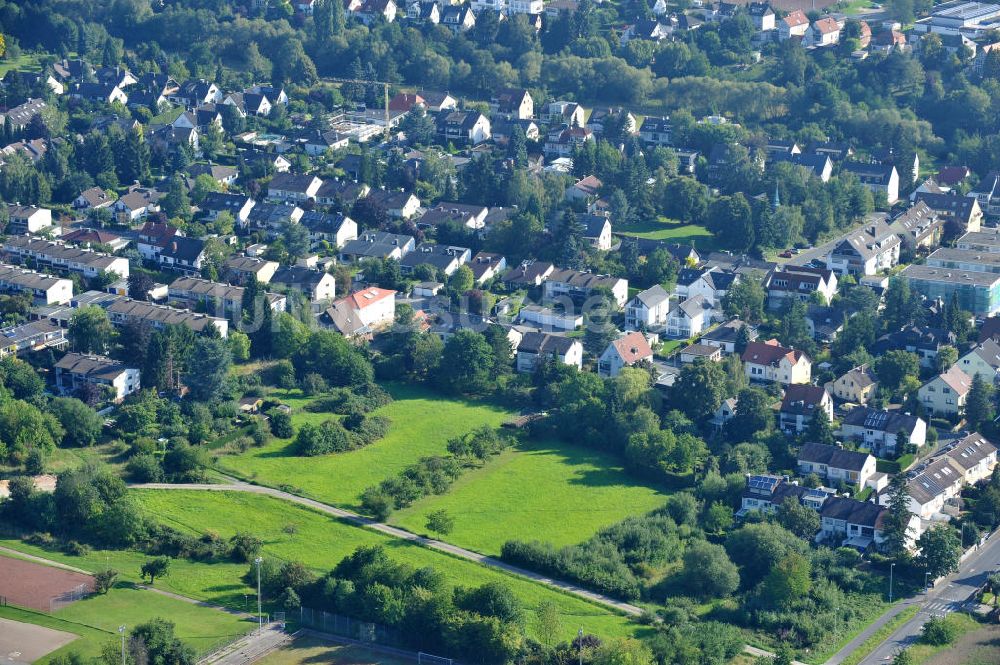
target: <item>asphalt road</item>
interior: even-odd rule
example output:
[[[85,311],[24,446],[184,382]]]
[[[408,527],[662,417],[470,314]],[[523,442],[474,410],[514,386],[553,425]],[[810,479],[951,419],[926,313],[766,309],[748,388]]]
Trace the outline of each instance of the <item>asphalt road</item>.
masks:
[[[1000,567],[1000,535],[995,532],[978,551],[969,557],[961,566],[958,572],[942,580],[921,599],[916,600],[921,604],[921,609],[915,617],[898,629],[863,660],[859,665],[884,665],[892,660],[897,652],[913,643],[919,638],[923,624],[932,616],[941,616],[974,605],[971,595],[985,583],[986,577]]]

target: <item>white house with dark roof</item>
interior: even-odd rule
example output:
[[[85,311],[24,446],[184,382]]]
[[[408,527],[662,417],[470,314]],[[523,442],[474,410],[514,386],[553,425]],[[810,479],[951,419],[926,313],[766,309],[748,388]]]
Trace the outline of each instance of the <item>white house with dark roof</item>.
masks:
[[[589,297],[600,287],[610,291],[618,307],[623,307],[627,300],[628,290],[628,280],[606,275],[601,275],[569,269],[557,269],[553,270],[543,284],[544,296],[548,299],[556,299],[562,297],[585,299]]]
[[[667,335],[676,338],[687,338],[695,336],[703,332],[711,322],[713,310],[712,306],[702,294],[684,300],[674,307],[670,308],[668,315],[667,328]]]
[[[73,394],[88,384],[108,388],[113,392],[115,401],[119,401],[140,389],[140,370],[128,367],[124,364],[105,357],[72,353],[68,353],[54,365],[56,386],[61,394]]]
[[[764,281],[764,287],[767,291],[767,304],[770,309],[781,309],[789,299],[804,301],[810,300],[817,294],[822,297],[825,303],[831,302],[837,291],[838,281],[835,272],[826,269],[794,266],[786,266],[782,269],[773,271],[768,274]]]
[[[863,185],[875,194],[885,195],[886,202],[890,205],[894,204],[899,198],[899,175],[894,165],[890,164],[851,162],[847,162],[842,166],[843,170],[856,176]]]
[[[901,240],[883,220],[872,220],[861,228],[851,231],[836,242],[826,258],[826,268],[841,275],[848,274],[864,276],[873,275],[896,266],[899,262]]]
[[[656,330],[666,327],[669,318],[670,302],[670,294],[659,285],[655,285],[638,293],[625,306],[625,328],[632,330]]]
[[[1000,345],[991,338],[987,338],[964,356],[960,357],[956,364],[966,375],[973,378],[978,374],[989,383],[995,383],[1000,380]]]
[[[361,234],[358,238],[348,241],[338,250],[341,261],[358,261],[368,258],[393,259],[398,260],[415,249],[415,240],[412,236],[382,232],[371,232]]]
[[[412,274],[419,265],[429,265],[446,275],[450,276],[461,266],[467,263],[471,257],[471,250],[467,248],[425,242],[416,247],[413,251],[406,254],[400,261],[400,270],[405,274]]]
[[[572,365],[578,368],[582,368],[583,353],[583,345],[579,340],[559,335],[554,335],[541,332],[525,332],[518,343],[516,353],[516,368],[518,372],[532,372],[536,367],[539,359],[550,359],[561,364]]]
[[[286,173],[279,173],[274,175],[268,185],[267,197],[276,202],[290,202],[300,203],[314,199],[323,181],[315,176]]]
[[[633,331],[611,342],[601,355],[598,364],[598,375],[608,378],[617,376],[624,367],[630,367],[642,361],[652,361],[653,353],[646,338],[641,332]]]
[[[927,424],[925,420],[899,410],[881,410],[872,408],[860,407],[850,410],[841,422],[840,436],[857,442],[879,456],[893,455],[903,451],[902,446],[911,445],[917,448],[924,446],[926,442]]]
[[[505,272],[507,268],[507,262],[505,257],[497,253],[483,252],[478,252],[469,262],[468,264],[473,273],[475,283],[481,285],[486,283]]]
[[[701,344],[720,348],[724,354],[731,354],[737,351],[736,347],[743,327],[747,329],[746,342],[756,341],[758,334],[756,327],[750,325],[739,319],[734,319],[720,325],[705,333],[699,340]]]
[[[840,446],[809,442],[801,446],[796,457],[798,470],[803,475],[815,474],[830,482],[842,482],[863,488],[876,472],[876,458],[867,452],[849,451]]]

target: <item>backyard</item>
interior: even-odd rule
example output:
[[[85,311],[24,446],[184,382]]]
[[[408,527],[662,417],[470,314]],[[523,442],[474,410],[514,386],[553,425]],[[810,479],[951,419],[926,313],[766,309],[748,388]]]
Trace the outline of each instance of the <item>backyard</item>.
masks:
[[[687,224],[660,217],[657,221],[649,220],[637,222],[630,225],[616,227],[615,232],[623,235],[655,240],[665,240],[671,242],[691,245],[700,252],[707,252],[716,249],[716,239],[705,226],[693,224]]]
[[[503,543],[510,538],[547,541],[557,546],[576,544],[587,539],[601,528],[631,515],[639,515],[662,505],[665,497],[655,488],[641,484],[625,473],[617,459],[608,454],[553,441],[531,442],[505,452],[484,466],[461,477],[447,494],[430,496],[393,515],[389,522],[414,532],[425,533],[426,514],[444,508],[455,520],[454,530],[442,538],[447,541],[482,553],[497,555]]]
[[[447,441],[483,425],[494,427],[513,417],[513,413],[497,406],[482,402],[445,398],[424,388],[401,385],[387,385],[388,389],[396,401],[373,412],[390,418],[391,425],[387,436],[371,445],[354,451],[309,458],[293,455],[290,449],[292,439],[277,439],[260,448],[255,448],[239,455],[219,457],[217,464],[219,470],[265,485],[291,488],[297,493],[338,506],[355,510],[359,508],[359,496],[363,490],[397,473],[425,456],[445,454]],[[276,391],[271,395],[293,408],[292,420],[296,431],[305,423],[319,423],[337,416],[327,413],[310,413],[304,407],[312,400],[294,391]]]

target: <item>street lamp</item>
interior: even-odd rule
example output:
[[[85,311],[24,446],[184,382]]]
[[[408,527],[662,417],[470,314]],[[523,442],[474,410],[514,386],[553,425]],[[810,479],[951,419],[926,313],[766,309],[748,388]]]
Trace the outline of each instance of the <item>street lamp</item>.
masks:
[[[580,665],[583,665],[583,652],[582,654],[584,632],[582,626],[578,632],[579,654],[579,661]]]
[[[260,569],[262,561],[262,557],[257,556],[254,561],[257,569],[257,586],[258,614],[259,631],[260,629],[262,632],[262,617],[261,594],[261,574]]]
[[[889,603],[892,604],[893,594],[893,571],[895,563],[890,564],[890,578],[889,599]]]
[[[126,665],[125,646],[125,636],[126,626],[124,624],[118,627],[118,631],[121,636],[121,649],[122,665]]]

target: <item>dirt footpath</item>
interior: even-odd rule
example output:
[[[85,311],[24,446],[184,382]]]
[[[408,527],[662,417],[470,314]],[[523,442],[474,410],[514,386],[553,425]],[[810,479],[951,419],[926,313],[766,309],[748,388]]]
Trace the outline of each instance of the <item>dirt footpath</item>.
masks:
[[[6,665],[28,664],[36,661],[55,650],[75,640],[78,636],[71,633],[55,630],[31,624],[0,618],[0,661]]]

